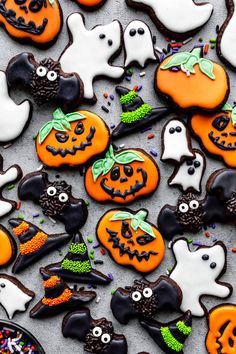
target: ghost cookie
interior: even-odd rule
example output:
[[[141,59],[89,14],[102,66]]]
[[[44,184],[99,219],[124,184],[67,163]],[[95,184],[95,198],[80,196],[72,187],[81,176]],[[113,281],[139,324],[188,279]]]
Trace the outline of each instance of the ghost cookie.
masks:
[[[103,76],[115,79],[120,79],[124,73],[124,69],[120,67],[111,65],[111,61],[119,52],[121,48],[122,30],[120,23],[116,20],[109,24],[105,25],[98,25],[89,31],[85,27],[83,15],[79,13],[74,13],[68,17],[67,24],[70,37],[70,42],[61,55],[59,60],[63,71],[67,73],[77,72],[84,84],[84,98],[92,102],[96,102],[96,97],[94,92],[93,83],[95,78]]]
[[[90,291],[78,290],[69,288],[67,284],[59,277],[48,271],[43,268],[40,268],[40,272],[42,276],[43,280],[43,284],[45,292],[45,296],[31,309],[30,314],[30,318],[44,318],[53,316],[69,310],[74,310],[78,308],[95,299],[96,295],[95,291]]]
[[[130,22],[126,28],[124,32],[125,57],[125,62],[124,66],[127,67],[135,63],[139,64],[142,68],[146,66],[148,62],[157,60],[156,54],[155,54],[154,50],[152,34],[149,27],[142,21],[138,20],[133,20],[135,21]]]
[[[203,175],[205,171],[206,164],[206,160],[204,154],[200,150],[194,149],[192,151],[194,154],[194,158],[185,159],[183,162],[176,166],[174,171],[172,175],[168,181],[169,186],[176,186],[184,193],[188,192],[197,193],[201,193],[201,183]]]
[[[83,10],[92,11],[96,10],[102,6],[103,6],[106,1],[107,0],[75,0],[76,2]]]
[[[10,320],[11,320],[16,312],[25,312],[30,302],[35,296],[34,292],[25,287],[19,280],[14,277],[10,276],[6,274],[0,274],[0,303],[2,307],[3,307]]]
[[[51,102],[58,104],[66,110],[71,110],[77,108],[81,103],[83,96],[83,84],[78,74],[74,73],[66,74],[62,71],[60,63],[50,58],[46,58],[38,62],[32,53],[24,52],[13,57],[9,62],[6,70],[7,80],[10,87],[13,87],[17,84],[29,90],[32,95],[35,102],[39,106],[46,103]]]
[[[116,89],[117,94],[120,96],[120,103],[122,108],[122,112],[120,115],[120,122],[115,128],[112,132],[112,139],[114,140],[119,138],[133,133],[134,132],[139,131],[157,122],[164,117],[168,115],[172,110],[168,107],[159,107],[153,108],[140,97],[136,91],[121,86],[117,86]]]
[[[127,343],[126,339],[124,335],[116,334],[114,331],[113,324],[104,317],[99,319],[92,319],[89,308],[85,308],[74,312],[70,313],[65,316],[63,320],[62,327],[62,332],[65,338],[66,337],[74,338],[85,343],[84,346],[84,350],[89,353],[112,354],[127,354],[128,350]]]
[[[210,113],[218,110],[227,100],[229,93],[229,78],[224,68],[220,65],[210,60],[203,57],[203,48],[197,47],[190,52],[180,52],[172,54],[164,59],[157,68],[155,75],[154,84],[157,94],[159,95],[177,108],[185,110],[202,110]]]
[[[110,201],[121,204],[127,204],[139,198],[152,194],[157,189],[160,178],[158,166],[151,156],[147,154],[144,150],[138,149],[124,149],[115,153],[111,144],[103,159],[96,160],[86,171],[84,180],[86,191],[90,197],[99,202],[110,202]]]
[[[17,247],[16,243],[14,239],[9,232],[4,226],[0,224],[0,268],[1,268],[8,265],[13,262],[16,256],[17,251]]]
[[[66,114],[59,108],[53,112],[53,119],[43,125],[38,134],[36,141],[36,149],[38,157],[45,166],[57,168],[65,165],[72,166],[81,166],[87,163],[91,159],[107,150],[110,142],[110,136],[108,127],[102,119],[97,115],[89,111],[77,111]]]
[[[24,176],[24,177],[20,182],[18,188],[18,195],[20,200],[32,200],[34,203],[39,204],[44,214],[57,220],[62,222],[65,225],[66,233],[73,234],[79,230],[86,222],[88,214],[88,210],[85,201],[81,199],[74,198],[71,191],[72,187],[65,182],[60,180],[52,182],[49,181],[47,173],[43,172],[33,172]]]
[[[166,123],[162,131],[162,152],[161,159],[163,162],[167,161],[177,163],[181,162],[187,158],[194,158],[194,154],[192,149],[191,142],[190,134],[186,124],[178,119],[172,119]]]
[[[154,0],[126,0],[127,4],[133,8],[147,11],[159,30],[166,36],[171,38],[182,39],[190,37],[197,32],[207,23],[211,16],[213,12],[213,6],[209,2],[197,3],[192,0],[162,0],[158,1]]]
[[[178,239],[172,243],[172,249],[176,263],[170,274],[170,278],[176,282],[180,288],[183,296],[180,308],[183,312],[190,310],[193,316],[202,317],[207,313],[207,311],[201,300],[201,296],[212,296],[225,299],[230,296],[233,289],[230,284],[221,282],[219,280],[221,276],[225,273],[227,265],[226,259],[227,255],[227,251],[225,245],[220,241],[216,242],[213,246],[200,246],[194,251],[190,251],[187,239]]]

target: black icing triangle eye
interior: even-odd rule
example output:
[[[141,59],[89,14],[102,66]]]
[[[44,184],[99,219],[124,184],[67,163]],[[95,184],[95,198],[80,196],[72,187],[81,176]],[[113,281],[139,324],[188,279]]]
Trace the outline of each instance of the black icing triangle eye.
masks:
[[[145,31],[143,28],[139,28],[138,31],[139,34],[142,35],[146,32]]]
[[[131,29],[129,33],[131,37],[135,36],[136,34],[136,30],[135,29]]]

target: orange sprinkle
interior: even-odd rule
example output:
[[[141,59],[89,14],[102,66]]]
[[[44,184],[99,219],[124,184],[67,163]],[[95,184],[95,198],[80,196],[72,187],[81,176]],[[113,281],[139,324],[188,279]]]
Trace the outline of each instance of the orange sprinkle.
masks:
[[[232,252],[235,253],[236,253],[236,248],[232,248]]]
[[[138,87],[138,85],[136,85],[133,87],[133,91],[137,91]]]
[[[206,55],[208,53],[209,49],[209,44],[205,44],[204,49],[204,54]]]
[[[16,209],[19,210],[21,206],[21,202],[19,201],[18,200]]]
[[[46,288],[51,288],[58,284],[58,283],[60,280],[61,279],[57,276],[51,276],[50,279],[47,280],[43,282],[43,286]]]
[[[104,98],[108,98],[108,93],[106,92],[103,94]]]
[[[23,254],[28,254],[36,252],[39,249],[44,245],[48,237],[45,233],[41,232],[38,232],[32,239],[27,242],[20,245],[20,253]]]
[[[45,298],[45,296],[42,300],[42,302],[44,305],[51,306],[56,306],[69,301],[72,295],[72,294],[71,290],[67,288],[63,292],[59,297],[53,298]]]
[[[13,230],[14,235],[18,237],[19,236],[20,236],[28,230],[29,230],[29,226],[30,227],[28,223],[24,221],[22,221],[22,223],[18,226],[14,228],[13,228],[12,232]]]
[[[207,231],[206,230],[205,235],[206,237],[210,237],[210,233]]]

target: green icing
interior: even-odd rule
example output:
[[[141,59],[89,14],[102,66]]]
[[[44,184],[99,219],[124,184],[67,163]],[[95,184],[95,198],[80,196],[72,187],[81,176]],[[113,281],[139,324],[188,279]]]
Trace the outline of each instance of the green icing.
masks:
[[[123,112],[121,115],[121,121],[124,123],[132,123],[134,122],[142,119],[152,111],[152,107],[149,104],[145,103],[144,104],[134,111],[130,112]]]
[[[191,333],[192,329],[190,326],[186,326],[184,322],[182,321],[178,321],[176,325],[176,326],[180,332],[187,336],[188,335]]]
[[[160,330],[164,341],[167,346],[171,349],[177,352],[178,353],[179,351],[180,353],[183,348],[183,344],[181,343],[173,336],[168,327],[161,327]]]
[[[71,243],[69,250],[70,253],[77,254],[84,254],[87,250],[87,248],[85,244],[83,243],[77,244],[79,243]]]
[[[130,92],[125,95],[122,95],[120,98],[120,103],[123,104],[127,104],[132,103],[135,98],[136,96],[137,98],[137,93],[135,91],[131,90]]]
[[[71,272],[76,273],[90,273],[92,268],[89,260],[85,261],[76,261],[70,260],[66,258],[65,258],[61,264],[61,267],[64,269],[70,270]]]

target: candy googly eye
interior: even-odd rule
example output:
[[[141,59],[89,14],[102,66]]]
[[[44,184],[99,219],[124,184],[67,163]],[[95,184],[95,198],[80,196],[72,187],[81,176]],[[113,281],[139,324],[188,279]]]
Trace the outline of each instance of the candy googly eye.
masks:
[[[47,72],[47,69],[45,67],[41,66],[40,66],[36,69],[36,73],[39,77],[43,77],[46,76]]]
[[[193,209],[197,209],[199,206],[199,202],[196,200],[192,200],[189,204],[190,208]]]
[[[56,80],[57,78],[58,77],[56,72],[54,71],[49,71],[47,75],[47,79],[50,81],[52,81],[52,82]]]
[[[153,294],[153,292],[151,288],[145,288],[143,291],[143,296],[146,298],[150,298]]]
[[[110,335],[106,333],[107,334],[103,334],[101,338],[102,343],[106,344],[110,342],[111,340],[111,336]]]
[[[97,327],[93,328],[92,332],[94,337],[101,337],[102,333],[102,329],[100,327]]]
[[[140,292],[138,291],[136,291],[132,293],[132,297],[133,301],[137,302],[141,300],[142,296]]]
[[[50,196],[54,196],[55,195],[57,191],[55,187],[52,186],[47,189],[47,194]]]
[[[59,196],[59,201],[63,203],[67,202],[69,198],[67,194],[65,193],[61,193]]]
[[[179,206],[179,211],[183,213],[185,213],[189,210],[189,206],[185,203],[181,203]]]

